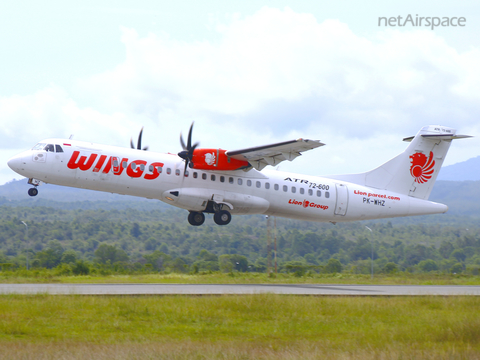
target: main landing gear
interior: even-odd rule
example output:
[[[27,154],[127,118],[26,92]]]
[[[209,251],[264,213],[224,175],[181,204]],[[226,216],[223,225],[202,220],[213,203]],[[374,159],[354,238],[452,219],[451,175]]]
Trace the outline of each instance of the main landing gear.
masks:
[[[203,224],[205,220],[205,216],[204,213],[191,211],[188,216],[188,222],[193,226],[199,226]]]
[[[229,211],[222,209],[222,205],[214,204],[209,204],[205,212],[214,214],[214,222],[218,225],[226,225],[230,223],[232,217]],[[190,211],[188,218],[189,223],[194,226],[199,226],[203,224],[205,220],[205,216],[203,212]]]
[[[231,213],[226,210],[220,210],[214,214],[214,220],[217,225],[227,225],[231,220]]]

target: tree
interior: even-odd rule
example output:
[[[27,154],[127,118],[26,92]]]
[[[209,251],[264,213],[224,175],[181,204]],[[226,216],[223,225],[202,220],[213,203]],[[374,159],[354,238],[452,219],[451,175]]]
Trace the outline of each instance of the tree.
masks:
[[[302,261],[295,260],[291,261],[288,261],[283,264],[288,273],[293,273],[298,277],[304,276],[309,266],[304,262]]]
[[[72,266],[72,273],[75,275],[88,275],[90,272],[90,268],[87,263],[82,260],[78,260],[74,263],[76,264]]]
[[[248,259],[244,256],[236,254],[232,254],[230,255],[226,254],[220,256],[219,259],[220,266],[220,270],[224,272],[231,272],[234,270],[243,272],[247,271],[248,267]]]
[[[152,253],[143,255],[143,257],[147,262],[147,264],[150,264],[155,270],[160,271],[164,269],[165,264],[171,260],[171,256],[164,253],[158,250],[157,250]]]
[[[124,250],[120,249],[113,245],[110,245],[103,243],[96,249],[94,254],[95,256],[95,261],[102,264],[106,264],[108,263],[112,264],[119,261],[125,261],[125,262],[129,260],[128,256]]]
[[[140,229],[140,227],[138,223],[134,222],[132,227],[130,233],[134,238],[138,238],[142,233]]]
[[[218,256],[215,254],[204,249],[202,250],[201,250],[198,256],[198,257],[200,260],[209,261],[213,261],[217,262],[218,260]]]
[[[444,240],[440,246],[439,249],[439,253],[446,259],[448,259],[453,251],[454,251],[454,247],[451,243]]]
[[[74,250],[70,249],[63,252],[61,259],[61,262],[64,263],[75,263],[78,258],[78,255],[76,251]]]
[[[463,250],[464,249],[456,249],[451,253],[451,257],[455,258],[458,262],[463,262],[465,261],[467,256]]]
[[[418,267],[424,272],[438,271],[438,266],[436,262],[435,261],[431,259],[426,259],[428,260],[423,260],[419,262]]]
[[[171,266],[171,268],[174,272],[178,272],[183,273],[187,271],[187,269],[188,265],[186,264],[184,260],[183,260],[179,257],[177,257],[173,262]]]
[[[396,273],[398,269],[396,264],[392,262],[387,262],[389,263],[386,263],[383,269],[384,272],[388,274],[392,274]]]
[[[64,250],[61,244],[58,240],[49,241],[45,250],[37,252],[35,257],[38,261],[38,265],[41,267],[51,268],[55,267],[60,264],[62,255]]]
[[[342,265],[339,260],[332,258],[328,261],[328,262],[325,268],[325,271],[328,273],[340,273],[342,270]]]
[[[454,274],[459,274],[463,272],[463,265],[460,263],[456,263],[455,266],[454,264],[450,270],[451,273]]]

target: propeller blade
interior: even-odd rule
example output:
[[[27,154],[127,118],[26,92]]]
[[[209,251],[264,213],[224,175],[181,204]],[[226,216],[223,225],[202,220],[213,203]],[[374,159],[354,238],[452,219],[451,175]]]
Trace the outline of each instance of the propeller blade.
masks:
[[[144,127],[142,127],[139,134],[138,139],[137,145],[136,148],[133,142],[133,140],[131,137],[130,143],[130,147],[133,149],[135,149],[147,151],[149,147],[147,146],[146,146],[142,148],[141,144],[142,140],[143,132]]]
[[[189,130],[188,136],[187,149],[190,149],[192,145],[191,144],[192,133],[194,122],[192,122],[192,123]]]
[[[142,127],[139,134],[137,145],[137,149],[139,150],[143,149],[141,147],[142,136],[144,127],[142,125]]]
[[[182,149],[186,151],[187,149],[183,140],[182,133],[180,135],[180,141],[182,148]]]
[[[192,123],[189,130],[187,140],[187,145],[185,145],[185,143],[183,139],[182,132],[180,135],[180,141],[183,151],[178,152],[178,156],[182,158],[185,162],[185,166],[184,173],[186,170],[188,165],[190,164],[191,169],[194,165],[193,160],[193,155],[194,151],[199,144],[198,142],[196,143],[192,146],[192,137],[193,127],[194,123],[192,121]]]

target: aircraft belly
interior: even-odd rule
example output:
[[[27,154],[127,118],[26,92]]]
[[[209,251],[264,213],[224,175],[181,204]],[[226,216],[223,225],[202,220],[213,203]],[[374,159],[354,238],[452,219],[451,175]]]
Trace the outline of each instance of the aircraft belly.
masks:
[[[229,202],[233,205],[232,214],[262,214],[269,209],[270,203],[266,200],[257,196],[246,194],[225,191],[225,201]]]

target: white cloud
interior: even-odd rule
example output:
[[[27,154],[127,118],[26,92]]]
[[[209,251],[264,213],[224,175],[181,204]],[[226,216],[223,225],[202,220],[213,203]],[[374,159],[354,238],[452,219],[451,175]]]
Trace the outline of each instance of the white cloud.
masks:
[[[434,108],[445,106],[446,101],[451,102],[450,111],[458,111],[464,103],[479,97],[478,82],[471,80],[471,75],[477,76],[478,52],[474,50],[459,54],[431,31],[423,30],[406,32],[392,31],[381,32],[376,39],[365,39],[354,34],[347,25],[332,19],[319,24],[311,14],[298,14],[287,8],[283,10],[264,8],[253,15],[243,18],[234,18],[230,24],[216,26],[222,37],[216,42],[179,42],[165,34],[151,34],[141,39],[134,29],[124,29],[122,38],[127,52],[127,60],[113,71],[93,77],[84,86],[106,97],[112,108],[146,114],[153,119],[166,110],[173,111],[181,118],[204,117],[236,120],[251,121],[258,125],[257,114],[275,107],[296,109],[301,113],[300,107],[308,107],[312,113],[309,118],[295,119],[295,126],[303,126],[319,118],[346,125],[368,124],[385,128],[385,121],[400,123],[406,129],[417,123],[419,115],[429,121],[439,118]],[[263,118],[263,125],[278,124],[274,112]],[[327,103],[325,110],[318,108],[317,103]],[[285,120],[281,125],[291,127],[293,122]]]

